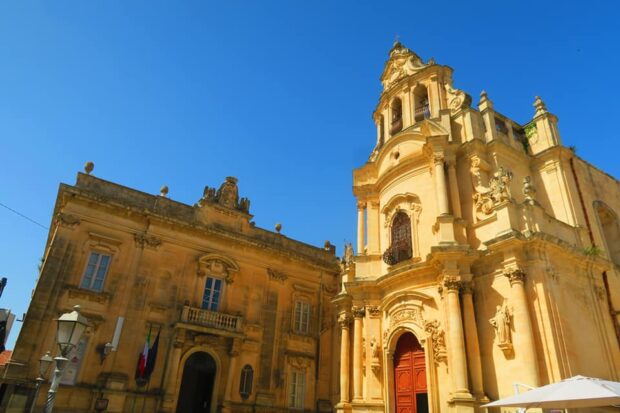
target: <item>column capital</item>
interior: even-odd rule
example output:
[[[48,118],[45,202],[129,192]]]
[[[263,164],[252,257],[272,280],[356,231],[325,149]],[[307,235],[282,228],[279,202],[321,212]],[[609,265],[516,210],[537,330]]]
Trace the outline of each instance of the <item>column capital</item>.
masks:
[[[380,317],[381,313],[381,310],[379,306],[366,306],[366,309],[370,317]]]
[[[364,200],[358,200],[357,202],[357,206],[358,210],[362,210],[366,208],[367,202]]]
[[[462,281],[461,284],[461,290],[463,294],[467,294],[472,295],[473,293],[473,281]]]
[[[512,268],[514,269],[510,269],[504,270],[503,275],[507,277],[509,279],[511,286],[517,284],[524,284],[526,276],[526,273],[522,270],[518,268]]]
[[[445,289],[449,292],[458,292],[461,286],[462,282],[458,279],[454,277],[445,277],[443,281],[443,285]]]
[[[348,313],[343,313],[339,315],[338,320],[338,324],[340,325],[341,329],[349,329],[349,328],[351,321],[352,316]]]
[[[363,318],[365,315],[365,308],[362,306],[359,307],[355,306],[353,307],[352,308],[352,313],[354,318]]]

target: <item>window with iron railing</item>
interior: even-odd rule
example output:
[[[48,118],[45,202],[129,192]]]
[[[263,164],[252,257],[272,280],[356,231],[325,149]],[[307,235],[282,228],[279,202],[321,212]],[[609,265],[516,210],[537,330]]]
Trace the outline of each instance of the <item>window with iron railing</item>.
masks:
[[[412,256],[411,220],[407,214],[403,212],[398,212],[393,220],[391,231],[391,244],[383,255],[384,262],[391,265],[410,259]]]

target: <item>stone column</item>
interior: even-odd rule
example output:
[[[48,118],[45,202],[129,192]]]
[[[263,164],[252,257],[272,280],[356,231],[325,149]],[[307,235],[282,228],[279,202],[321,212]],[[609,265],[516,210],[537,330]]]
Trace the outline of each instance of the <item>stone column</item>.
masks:
[[[368,231],[367,242],[368,254],[379,254],[380,252],[379,217],[380,219],[379,206],[379,201],[371,201],[367,203],[368,210],[367,219],[367,231]]]
[[[467,362],[469,367],[471,379],[471,388],[474,396],[479,399],[485,397],[483,387],[483,381],[479,343],[476,324],[473,301],[473,281],[463,282],[462,288],[463,308],[463,315],[465,331],[465,335],[467,354]]]
[[[174,339],[167,363],[167,367],[165,383],[165,389],[164,387],[165,394],[163,402],[162,411],[171,412],[175,405],[176,397],[178,397],[178,392],[176,387],[179,368],[182,368],[181,364],[181,358],[184,342],[184,333],[177,332],[177,336]]]
[[[357,255],[364,255],[364,249],[365,227],[365,219],[364,214],[366,206],[366,202],[362,201],[357,202],[358,214],[358,223],[357,246]]]
[[[529,307],[525,289],[525,281],[526,273],[519,269],[512,269],[504,272],[509,279],[511,285],[514,327],[514,336],[513,345],[516,355],[520,361],[522,378],[523,384],[536,387],[539,386],[538,369],[538,365],[532,325],[529,312]]]
[[[232,412],[231,404],[233,397],[233,380],[235,375],[237,371],[237,362],[241,344],[241,339],[235,338],[231,344],[231,348],[229,352],[230,359],[227,378],[226,382],[226,386],[224,396],[224,402],[223,413]]]
[[[452,278],[446,278],[444,281],[444,286],[447,291],[448,334],[449,338],[449,355],[451,358],[451,364],[454,387],[453,398],[471,398],[468,388],[467,371],[467,365],[464,338],[463,328],[459,298],[460,281]]]
[[[365,312],[364,307],[354,307],[352,311],[354,319],[353,366],[353,401],[361,401],[363,398],[363,380],[362,359],[363,319]]]
[[[439,215],[449,215],[448,199],[445,174],[444,167],[444,158],[442,154],[434,154],[433,159],[435,175],[435,188],[436,192]]]
[[[349,314],[344,313],[339,316],[338,322],[341,328],[341,338],[340,361],[340,405],[347,404],[350,400],[349,393],[349,345],[350,347],[349,338],[349,329],[351,318]]]
[[[456,161],[453,157],[447,161],[448,167],[448,175],[452,205],[452,211],[453,215],[457,218],[461,218],[461,212],[460,197],[459,193],[457,176],[456,171]]]

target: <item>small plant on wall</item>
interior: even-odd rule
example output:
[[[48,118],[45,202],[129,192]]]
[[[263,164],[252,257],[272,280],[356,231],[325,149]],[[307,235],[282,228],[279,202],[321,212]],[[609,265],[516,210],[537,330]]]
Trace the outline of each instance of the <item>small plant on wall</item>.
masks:
[[[596,246],[589,246],[591,247],[587,247],[582,250],[583,254],[587,256],[598,256],[602,255],[604,251]]]

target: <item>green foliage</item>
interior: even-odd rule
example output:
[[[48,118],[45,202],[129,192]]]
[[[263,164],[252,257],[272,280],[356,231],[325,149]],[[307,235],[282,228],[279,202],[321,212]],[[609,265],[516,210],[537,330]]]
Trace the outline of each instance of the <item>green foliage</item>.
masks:
[[[598,256],[602,255],[604,251],[601,249],[595,246],[589,246],[591,247],[587,247],[582,250],[582,253],[587,256]]]
[[[531,139],[537,132],[537,129],[536,124],[532,123],[530,124],[529,124],[524,127],[524,131],[527,139]]]

